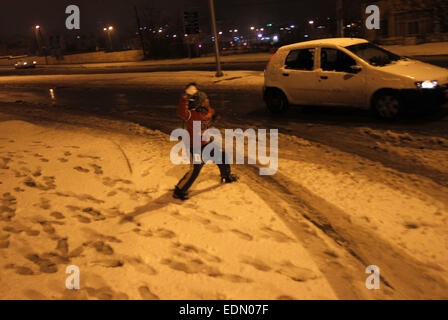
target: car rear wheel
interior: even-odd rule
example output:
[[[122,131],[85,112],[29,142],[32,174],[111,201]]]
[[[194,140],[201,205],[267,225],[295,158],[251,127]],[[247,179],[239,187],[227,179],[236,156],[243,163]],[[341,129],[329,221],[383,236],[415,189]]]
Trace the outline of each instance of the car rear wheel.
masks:
[[[375,97],[373,104],[374,109],[379,117],[386,119],[395,119],[401,113],[402,109],[402,103],[398,95],[391,93],[381,93]]]
[[[269,111],[274,114],[278,114],[286,112],[289,106],[288,100],[287,99],[283,92],[279,90],[272,90],[268,92],[267,91],[265,98],[266,104]]]

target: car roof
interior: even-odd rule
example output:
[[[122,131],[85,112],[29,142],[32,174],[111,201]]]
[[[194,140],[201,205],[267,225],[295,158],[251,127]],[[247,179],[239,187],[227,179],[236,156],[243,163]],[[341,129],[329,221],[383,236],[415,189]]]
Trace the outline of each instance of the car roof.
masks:
[[[315,46],[330,45],[334,45],[338,46],[345,47],[362,43],[366,43],[369,41],[364,39],[358,38],[326,38],[328,39],[323,39],[301,42],[281,47],[280,50],[292,50],[311,47]]]

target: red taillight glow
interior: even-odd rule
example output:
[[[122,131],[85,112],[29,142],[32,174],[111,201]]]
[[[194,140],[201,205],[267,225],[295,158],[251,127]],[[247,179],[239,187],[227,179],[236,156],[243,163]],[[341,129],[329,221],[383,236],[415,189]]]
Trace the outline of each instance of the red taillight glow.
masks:
[[[273,54],[275,55],[272,55],[267,64],[266,67],[267,68],[276,55],[277,53],[277,52]]]

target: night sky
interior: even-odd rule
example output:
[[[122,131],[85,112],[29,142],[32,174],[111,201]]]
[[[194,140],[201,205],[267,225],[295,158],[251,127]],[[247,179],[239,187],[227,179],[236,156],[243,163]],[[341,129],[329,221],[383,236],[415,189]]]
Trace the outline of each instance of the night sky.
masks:
[[[17,34],[24,35],[32,35],[32,27],[37,24],[41,25],[47,32],[57,34],[65,31],[65,7],[71,4],[77,4],[81,10],[81,33],[88,33],[93,32],[100,26],[111,24],[123,32],[132,31],[136,24],[133,8],[133,4],[137,5],[140,10],[151,8],[156,8],[159,15],[164,17],[179,16],[183,11],[192,9],[196,6],[200,6],[207,15],[204,19],[208,19],[208,0],[95,0],[14,0],[10,0],[2,9],[0,13],[0,34],[2,38]],[[243,28],[253,24],[260,24],[269,22],[276,23],[289,23],[316,16],[334,15],[335,9],[335,0],[215,0],[217,19],[226,24],[234,24]]]

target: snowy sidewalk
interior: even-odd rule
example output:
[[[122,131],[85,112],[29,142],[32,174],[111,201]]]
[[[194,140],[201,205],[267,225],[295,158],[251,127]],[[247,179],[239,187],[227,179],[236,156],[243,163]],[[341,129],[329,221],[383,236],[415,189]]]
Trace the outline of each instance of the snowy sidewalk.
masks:
[[[36,83],[40,86],[45,85],[56,88],[63,86],[67,86],[81,84],[88,81],[91,86],[95,86],[104,87],[106,82],[108,87],[121,87],[144,88],[152,85],[157,86],[163,86],[169,88],[182,88],[187,84],[193,81],[203,88],[223,89],[246,90],[255,90],[261,93],[261,89],[264,82],[264,73],[259,71],[225,71],[223,78],[216,78],[215,72],[205,71],[179,71],[177,72],[154,72],[142,75],[141,73],[96,74],[66,75],[42,75],[20,76],[6,76],[0,77],[0,84],[17,84],[22,85]]]
[[[19,121],[0,122],[0,271],[1,299],[236,299],[335,299],[336,295],[303,247],[261,198],[243,183],[220,186],[217,168],[207,165],[195,186],[192,199],[184,203],[172,199],[170,190],[185,171],[187,167],[173,165],[169,160],[170,145],[167,136],[158,132],[148,131],[150,138],[132,137],[79,128],[63,129],[42,127]],[[66,269],[70,264],[80,267],[81,291],[65,290]]]

